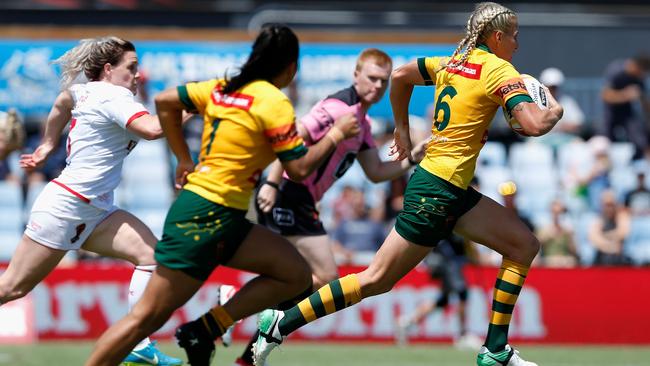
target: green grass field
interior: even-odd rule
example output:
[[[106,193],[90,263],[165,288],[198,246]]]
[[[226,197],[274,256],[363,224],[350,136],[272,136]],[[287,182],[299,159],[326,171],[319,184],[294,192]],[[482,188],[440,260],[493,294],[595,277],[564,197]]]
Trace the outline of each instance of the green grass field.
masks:
[[[299,344],[289,342],[271,356],[269,363],[273,366],[332,366],[336,365],[355,366],[474,366],[475,353],[458,351],[449,346],[434,345],[430,346],[422,345],[398,348],[391,345]],[[521,347],[523,357],[536,362],[541,366],[644,366],[650,364],[650,347],[623,347],[619,346],[603,347],[543,347]],[[24,346],[0,345],[0,365],[35,366],[67,366],[82,365],[94,344],[90,342],[50,342]],[[222,366],[231,366],[233,361],[242,349],[243,344],[235,344],[229,348],[218,348],[213,365]],[[172,343],[164,343],[160,346],[165,352],[183,358],[182,350]]]

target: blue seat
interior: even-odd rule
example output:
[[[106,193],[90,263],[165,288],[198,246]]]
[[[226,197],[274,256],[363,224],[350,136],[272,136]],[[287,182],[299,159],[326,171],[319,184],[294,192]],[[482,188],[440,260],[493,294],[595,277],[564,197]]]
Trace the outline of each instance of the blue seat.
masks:
[[[22,236],[22,232],[16,231],[8,231],[0,230],[0,262],[8,262],[12,257],[14,252],[19,243]]]
[[[0,211],[0,231],[14,233],[18,233],[22,232],[23,220],[23,205],[22,190],[20,186],[16,184],[4,181],[0,181],[0,207],[2,208]]]
[[[506,162],[506,150],[505,146],[501,143],[488,141],[482,148],[478,157],[477,164],[479,166],[485,165],[494,166],[505,166]]]
[[[632,220],[630,234],[624,245],[624,253],[630,257],[636,265],[637,264],[642,265],[650,263],[650,217],[634,217]]]
[[[154,235],[158,238],[162,238],[164,223],[167,213],[167,209],[134,209],[129,212],[137,217],[150,228]]]

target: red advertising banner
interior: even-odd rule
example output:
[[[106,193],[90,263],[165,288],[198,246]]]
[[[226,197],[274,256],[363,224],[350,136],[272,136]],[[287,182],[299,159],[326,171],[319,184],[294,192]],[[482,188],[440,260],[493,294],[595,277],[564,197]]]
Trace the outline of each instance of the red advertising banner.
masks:
[[[521,343],[650,344],[650,277],[650,268],[608,268],[556,269],[534,268],[530,273],[516,307],[510,331],[511,341]],[[91,262],[68,268],[58,268],[32,292],[33,316],[38,339],[96,339],[108,326],[122,317],[127,312],[127,290],[132,271],[130,266]],[[422,300],[435,298],[440,290],[439,283],[431,280],[426,272],[416,269],[409,274],[388,293],[368,299],[355,306],[312,323],[293,334],[291,339],[372,342],[388,342],[393,340],[395,318],[401,313],[413,311]],[[220,284],[231,284],[239,287],[254,275],[220,267],[211,277],[195,297],[175,313],[166,325],[154,336],[159,339],[170,338],[177,326],[202,314],[217,301],[217,289]],[[470,286],[466,326],[470,332],[483,336],[487,328],[496,268],[466,267],[466,275]],[[458,333],[459,325],[454,310],[455,302],[453,298],[450,310],[433,314],[411,332],[411,340],[415,342],[448,342]],[[236,325],[235,339],[247,338],[255,329],[255,318],[251,317]],[[348,266],[341,268],[341,275],[356,272],[364,268]],[[4,312],[10,304],[5,304],[0,311]]]

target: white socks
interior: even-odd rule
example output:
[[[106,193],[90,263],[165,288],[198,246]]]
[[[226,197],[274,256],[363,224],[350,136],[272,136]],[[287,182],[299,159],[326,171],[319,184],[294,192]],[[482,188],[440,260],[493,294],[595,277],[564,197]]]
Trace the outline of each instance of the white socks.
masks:
[[[141,297],[151,277],[153,272],[156,268],[156,265],[141,265],[135,267],[130,283],[128,296],[129,312]],[[150,343],[150,339],[146,337],[135,346],[134,350],[139,350],[145,348]]]

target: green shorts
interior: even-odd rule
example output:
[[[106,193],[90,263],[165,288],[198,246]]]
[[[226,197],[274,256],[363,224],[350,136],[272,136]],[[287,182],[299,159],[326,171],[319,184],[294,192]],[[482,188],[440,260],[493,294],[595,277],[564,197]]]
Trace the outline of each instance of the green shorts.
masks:
[[[416,244],[434,247],[442,239],[446,238],[452,231],[459,217],[466,213],[478,203],[482,195],[471,187],[464,190],[432,174],[418,166],[408,182],[404,196],[404,207],[397,217],[395,225],[396,231],[405,239]]]
[[[226,207],[208,200],[191,191],[183,190],[171,207],[165,220],[163,236],[156,246],[155,253],[155,259],[159,264],[172,269],[180,270],[193,277],[200,280],[206,280],[216,267],[229,261],[254,225],[245,218],[246,211]]]

